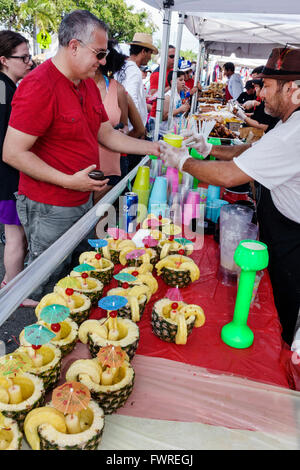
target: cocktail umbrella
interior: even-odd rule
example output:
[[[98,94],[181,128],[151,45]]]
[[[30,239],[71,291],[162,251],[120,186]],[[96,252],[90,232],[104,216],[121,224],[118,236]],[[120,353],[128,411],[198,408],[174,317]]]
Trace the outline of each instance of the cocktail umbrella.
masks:
[[[105,310],[112,311],[118,310],[126,305],[128,301],[126,297],[116,295],[112,295],[110,296],[106,296],[99,300],[98,305],[101,308]]]
[[[176,288],[172,288],[168,289],[167,294],[166,292],[166,297],[172,301],[176,302],[179,301],[183,301],[183,300],[182,296],[178,287],[174,287]]]
[[[95,269],[96,268],[86,263],[83,263],[73,268],[73,271],[80,273],[94,271]]]
[[[107,296],[99,300],[98,305],[101,308],[108,311],[109,313],[109,317],[107,321],[110,322],[111,326],[111,330],[112,330],[117,333],[118,332],[117,317],[117,310],[123,307],[127,304],[128,300],[126,297],[115,295],[110,295],[112,296]]]
[[[5,357],[1,358],[0,367],[0,376],[8,376],[13,374],[15,375],[20,372],[25,372],[31,369],[33,365],[31,358],[25,353],[17,352],[3,356]]]
[[[120,346],[108,345],[99,350],[97,357],[102,366],[107,366],[113,368],[117,368],[121,366],[124,362],[126,355],[125,351],[122,350]]]
[[[129,273],[119,273],[115,275],[114,274],[114,278],[119,281],[122,282],[132,282],[136,280],[136,277]]]
[[[154,238],[150,236],[148,236],[146,237],[141,241],[143,242],[145,247],[148,248],[146,247],[152,248],[157,246],[159,241]]]
[[[70,313],[70,309],[66,306],[61,305],[57,304],[52,304],[43,308],[40,314],[41,319],[45,321],[47,323],[51,325],[51,330],[57,333],[61,328],[60,323],[64,321],[65,319],[69,317]]]
[[[127,288],[129,287],[128,283],[136,281],[136,277],[129,273],[119,273],[115,275],[114,274],[114,278],[118,281],[122,282],[123,283],[122,287],[126,289]]]
[[[39,349],[42,345],[47,343],[51,341],[56,335],[55,333],[51,331],[47,328],[42,325],[37,324],[33,324],[26,327],[25,327],[24,331],[25,335],[24,336],[26,341],[32,345],[33,349]]]
[[[153,218],[149,218],[151,219],[148,219],[146,223],[149,228],[156,228],[160,226],[161,225],[158,219]]]
[[[67,303],[71,304],[71,298],[74,293],[74,290],[79,289],[81,289],[81,284],[79,280],[75,277],[71,276],[66,276],[58,281],[57,286],[64,288],[65,288],[65,293],[67,296]]]
[[[137,250],[133,250],[126,254],[126,259],[130,260],[133,259],[134,259],[136,262],[138,258],[146,253],[147,252],[143,249],[135,249]]]
[[[192,244],[193,242],[185,238],[181,237],[180,238],[176,238],[173,240],[184,246],[189,245],[187,244]]]
[[[95,248],[97,250],[104,247],[108,245],[108,244],[107,240],[99,239],[88,239],[88,243],[89,243],[91,247]]]
[[[55,408],[65,414],[71,414],[76,413],[82,410],[87,408],[91,398],[90,390],[84,385],[78,382],[70,381],[71,382],[66,382],[60,386],[55,388],[52,393],[52,403]]]
[[[128,235],[124,230],[117,227],[110,227],[112,228],[108,228],[107,231],[108,235],[115,239],[126,240],[128,237]]]

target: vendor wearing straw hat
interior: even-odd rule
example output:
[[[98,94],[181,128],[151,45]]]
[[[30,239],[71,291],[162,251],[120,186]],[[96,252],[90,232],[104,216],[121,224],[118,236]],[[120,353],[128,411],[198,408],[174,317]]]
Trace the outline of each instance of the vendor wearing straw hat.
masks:
[[[162,156],[168,166],[172,166],[189,173],[204,183],[228,187],[243,184],[254,180],[260,184],[257,196],[257,212],[259,224],[260,240],[268,245],[270,260],[268,267],[272,284],[275,303],[282,327],[282,336],[284,341],[291,346],[300,305],[300,132],[300,49],[286,48],[274,48],[260,76],[265,83],[261,93],[265,103],[265,110],[272,116],[281,119],[276,126],[253,145],[221,146],[213,146],[207,143],[201,134],[195,134],[186,139],[187,144],[194,147],[205,157],[212,155],[223,161],[199,161],[191,158],[186,147],[178,149],[169,146],[165,143],[161,144]]]

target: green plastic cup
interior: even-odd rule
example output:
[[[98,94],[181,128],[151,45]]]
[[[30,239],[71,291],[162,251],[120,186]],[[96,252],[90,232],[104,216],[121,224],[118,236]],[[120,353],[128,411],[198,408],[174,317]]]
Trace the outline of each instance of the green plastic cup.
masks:
[[[183,136],[174,134],[165,134],[163,138],[164,141],[174,147],[179,148],[182,146]]]
[[[141,190],[146,190],[146,191],[150,189],[150,168],[147,166],[140,166],[138,169],[133,186],[133,191],[140,189]]]

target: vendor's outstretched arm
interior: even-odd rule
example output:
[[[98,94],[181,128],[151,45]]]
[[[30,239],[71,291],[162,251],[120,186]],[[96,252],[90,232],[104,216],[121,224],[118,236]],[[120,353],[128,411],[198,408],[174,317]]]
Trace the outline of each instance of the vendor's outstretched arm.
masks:
[[[126,135],[114,129],[108,121],[104,122],[106,123],[102,123],[100,129],[98,133],[98,142],[114,152],[131,154],[142,155],[147,155],[147,154],[159,156],[160,154],[159,144],[154,142],[138,139],[133,138]]]
[[[243,184],[252,181],[250,177],[242,171],[239,168],[233,161],[200,161],[193,158],[188,158],[183,165],[182,171],[189,173],[201,182],[217,186],[231,187]]]
[[[209,155],[211,155],[219,159],[220,160],[225,160],[227,161],[239,156],[240,155],[245,151],[251,147],[251,144],[242,144],[240,145],[233,145],[217,146],[213,145]]]

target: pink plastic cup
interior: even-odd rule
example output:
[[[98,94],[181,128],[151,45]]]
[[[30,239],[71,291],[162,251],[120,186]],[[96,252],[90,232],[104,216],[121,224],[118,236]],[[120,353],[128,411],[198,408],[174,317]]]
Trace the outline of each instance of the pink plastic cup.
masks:
[[[198,192],[194,191],[190,191],[187,196],[186,202],[185,202],[184,206],[183,215],[184,225],[189,225],[191,219],[198,219],[200,216],[200,195]]]
[[[178,169],[170,167],[168,167],[167,170],[166,175],[168,182],[168,187],[170,188],[170,192],[178,192],[179,178],[179,176]]]

